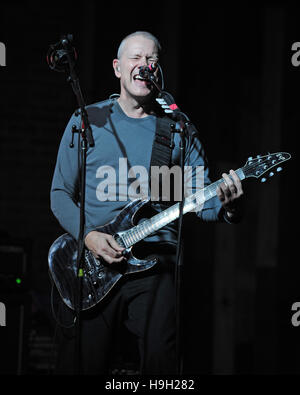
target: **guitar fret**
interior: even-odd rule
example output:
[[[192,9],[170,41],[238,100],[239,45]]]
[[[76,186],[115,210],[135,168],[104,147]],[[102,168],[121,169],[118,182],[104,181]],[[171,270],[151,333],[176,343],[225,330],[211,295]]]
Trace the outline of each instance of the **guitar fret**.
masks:
[[[150,234],[154,232],[154,228],[152,219],[151,219],[147,222],[149,222],[149,232]]]
[[[134,228],[129,231],[131,238],[135,244],[137,242],[135,233]]]
[[[144,225],[145,232],[148,237],[149,234],[149,227],[147,221],[145,221],[143,227]]]
[[[144,235],[143,234],[143,228],[142,224],[139,224],[139,229],[140,239],[143,239]]]
[[[136,242],[140,241],[140,238],[138,230],[137,230],[135,226],[132,230],[133,230],[135,236]]]
[[[129,243],[130,246],[132,243],[132,238],[129,230],[127,234],[127,235]]]
[[[136,235],[133,227],[130,232],[131,232],[131,235],[134,243],[136,243],[137,242]]]
[[[131,245],[128,232],[123,236],[124,239],[126,248],[127,248]]]
[[[143,222],[141,225],[141,230],[143,237],[143,239],[146,235],[146,233],[145,228]]]
[[[137,241],[143,240],[142,239],[142,237],[140,231],[139,226],[137,226],[136,225],[135,230],[137,237]]]

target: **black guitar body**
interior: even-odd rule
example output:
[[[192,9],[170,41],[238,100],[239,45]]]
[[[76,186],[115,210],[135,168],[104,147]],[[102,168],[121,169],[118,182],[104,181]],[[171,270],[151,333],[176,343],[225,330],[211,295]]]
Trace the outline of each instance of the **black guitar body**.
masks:
[[[82,284],[82,298],[81,309],[84,310],[90,309],[104,298],[123,275],[147,270],[154,266],[157,262],[156,258],[146,259],[138,259],[134,257],[130,248],[126,250],[127,262],[116,264],[108,264],[102,259],[96,259],[87,248],[84,252],[84,258]],[[50,248],[48,258],[50,274],[64,303],[71,309],[75,309],[76,305],[76,298],[78,290],[77,263],[77,241],[70,234],[66,233],[54,241]],[[112,222],[96,229],[100,232],[110,234],[114,236],[120,245],[122,245],[121,241],[118,237],[118,233],[132,228],[135,224],[139,216],[140,212],[149,206],[149,200],[143,200],[139,199],[129,203]]]

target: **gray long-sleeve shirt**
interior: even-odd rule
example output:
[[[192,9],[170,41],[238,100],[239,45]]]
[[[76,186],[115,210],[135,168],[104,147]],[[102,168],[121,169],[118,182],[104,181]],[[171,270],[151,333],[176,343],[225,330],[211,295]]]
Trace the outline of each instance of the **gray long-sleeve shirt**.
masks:
[[[157,118],[153,115],[138,119],[129,117],[124,113],[116,100],[106,100],[87,107],[88,116],[92,129],[95,146],[88,148],[87,154],[85,208],[85,235],[91,231],[111,221],[133,199],[150,194],[148,178],[152,148]],[[62,227],[77,240],[79,232],[80,210],[78,199],[78,179],[79,159],[77,143],[78,139],[74,137],[75,147],[70,149],[70,144],[72,137],[72,125],[80,126],[80,117],[73,115],[69,121],[62,138],[59,149],[51,189],[51,208]],[[186,146],[185,164],[190,181],[190,190],[194,192],[198,188],[210,184],[208,169],[205,163],[203,148],[196,136],[190,136],[187,141]],[[219,221],[221,206],[219,199],[215,197],[208,201],[197,214],[203,221]],[[177,238],[177,230],[175,224],[171,223],[153,235],[147,237],[148,242],[168,242],[175,243]],[[175,133],[175,147],[172,154],[172,161],[173,165],[179,165],[180,158],[179,143],[180,139],[179,135]],[[153,204],[154,209],[159,212],[165,208],[158,202]]]

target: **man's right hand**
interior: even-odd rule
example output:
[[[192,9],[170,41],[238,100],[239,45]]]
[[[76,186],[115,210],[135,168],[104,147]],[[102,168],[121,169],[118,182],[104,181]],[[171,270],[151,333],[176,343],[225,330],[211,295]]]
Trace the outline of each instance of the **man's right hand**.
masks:
[[[127,259],[122,255],[122,251],[126,248],[121,247],[116,241],[113,236],[108,234],[96,231],[90,231],[85,238],[85,244],[87,248],[91,251],[96,258],[102,257],[108,264],[117,263]]]

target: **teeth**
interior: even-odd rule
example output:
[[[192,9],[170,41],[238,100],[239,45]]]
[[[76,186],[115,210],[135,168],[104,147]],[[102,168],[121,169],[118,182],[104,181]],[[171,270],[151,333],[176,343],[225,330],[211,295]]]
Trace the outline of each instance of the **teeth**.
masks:
[[[137,75],[133,78],[136,79],[138,79],[143,81],[146,80],[139,75]]]

